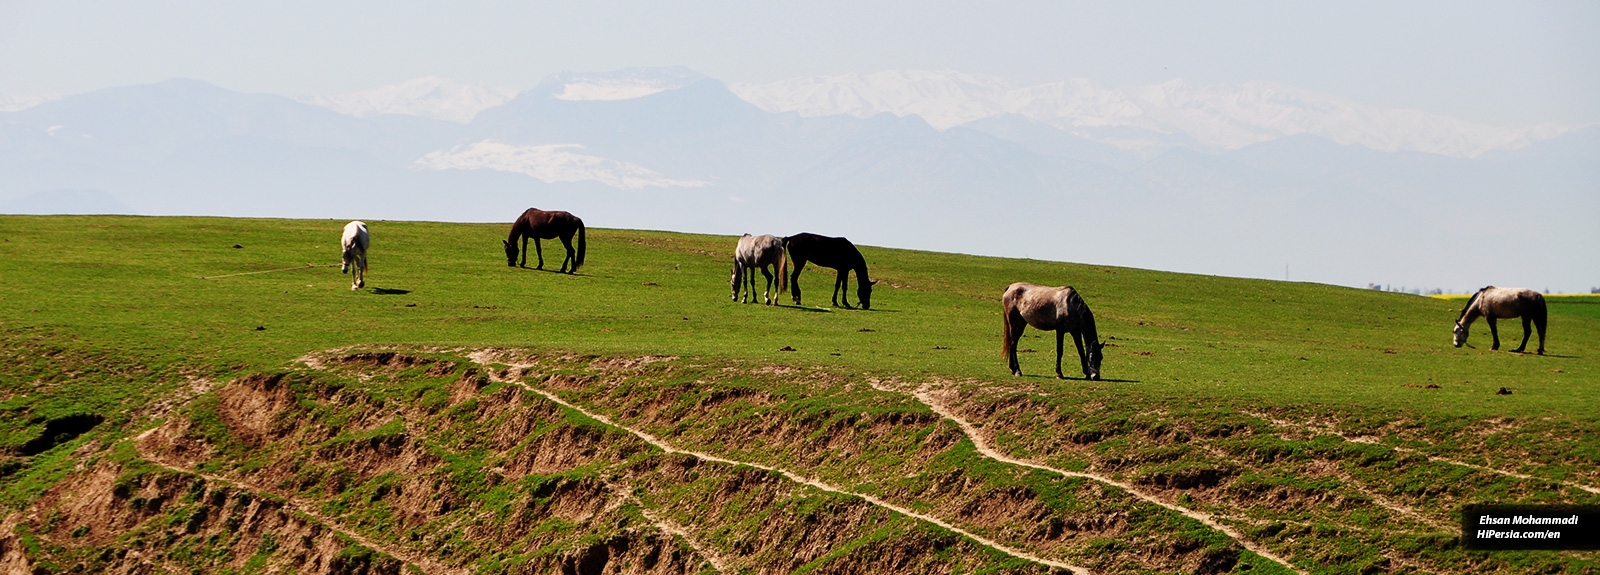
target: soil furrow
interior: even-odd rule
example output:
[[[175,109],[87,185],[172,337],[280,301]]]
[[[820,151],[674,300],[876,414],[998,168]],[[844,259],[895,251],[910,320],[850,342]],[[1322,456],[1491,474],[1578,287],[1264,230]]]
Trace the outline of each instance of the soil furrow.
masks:
[[[1244,412],[1248,415],[1260,418],[1280,427],[1295,428],[1318,433],[1333,435],[1349,442],[1383,446],[1401,453],[1420,455],[1431,461],[1455,465],[1525,480],[1546,481],[1574,488],[1594,494],[1600,495],[1600,488],[1570,481],[1545,478],[1485,466],[1433,455],[1415,449],[1384,444],[1374,439],[1363,437],[1352,437],[1333,429],[1295,423],[1273,418],[1264,414]]]
[[[933,524],[1008,555],[1036,563],[1085,575],[1091,572],[1086,568],[1040,557],[972,533],[938,518],[890,503],[874,496],[854,492],[780,468],[754,463],[733,460],[701,452],[680,449],[651,434],[616,423],[609,418],[571,403],[551,393],[516,379],[504,379],[495,374],[494,379],[514,383],[551,401],[608,425],[627,432],[666,452],[687,455],[706,461],[738,466],[746,466],[779,474],[791,480],[828,492],[856,497],[882,508]],[[493,360],[491,352],[484,350],[470,355],[471,359],[487,367]],[[506,364],[513,368],[524,369],[533,365]]]
[[[1261,546],[1250,541],[1236,530],[1218,521],[1209,514],[1175,505],[1138,490],[1131,484],[1096,474],[1059,469],[1011,457],[995,450],[975,427],[929,393],[927,387],[923,387],[912,393],[914,397],[940,415],[954,422],[974,444],[979,453],[1001,462],[1054,473],[1064,476],[1085,478],[1117,487],[1141,499],[1191,518],[1228,536],[1250,551],[1297,573],[1304,575],[1308,573]],[[881,391],[900,393],[896,390],[880,386],[878,382],[872,380],[871,385]]]
[[[440,564],[428,558],[415,556],[407,552],[368,539],[353,530],[344,527],[338,522],[315,511],[314,506],[297,498],[282,496],[270,490],[242,481],[206,473],[171,464],[144,450],[140,441],[159,428],[151,428],[135,438],[135,446],[142,458],[156,465],[169,470],[198,476],[210,481],[235,485],[247,490],[262,493],[267,493],[282,498],[290,508],[319,522],[329,529],[359,544],[395,558],[428,574],[466,575],[469,571],[465,569],[451,568]]]

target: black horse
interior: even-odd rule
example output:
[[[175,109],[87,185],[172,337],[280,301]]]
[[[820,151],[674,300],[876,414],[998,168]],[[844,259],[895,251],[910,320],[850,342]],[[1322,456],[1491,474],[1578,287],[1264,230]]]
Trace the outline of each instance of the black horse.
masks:
[[[845,294],[843,306],[848,308],[847,287],[849,271],[855,271],[858,284],[858,299],[862,309],[870,309],[872,286],[877,282],[869,280],[868,269],[861,253],[848,239],[839,237],[828,237],[810,233],[803,233],[784,238],[784,244],[794,265],[789,282],[794,304],[801,305],[801,293],[798,281],[800,273],[808,262],[837,270],[833,299],[834,306],[840,305],[841,291]]]
[[[508,238],[503,243],[509,266],[525,266],[527,242],[530,238],[534,240],[538,262],[537,268],[542,269],[544,264],[540,239],[560,239],[566,249],[567,254],[561,265],[561,272],[575,273],[584,262],[586,249],[585,227],[581,219],[565,211],[544,211],[529,207],[514,223]],[[516,243],[521,238],[521,263],[518,263],[519,248]],[[578,239],[577,250],[573,248],[572,239],[575,234]],[[570,272],[567,262],[571,262]]]

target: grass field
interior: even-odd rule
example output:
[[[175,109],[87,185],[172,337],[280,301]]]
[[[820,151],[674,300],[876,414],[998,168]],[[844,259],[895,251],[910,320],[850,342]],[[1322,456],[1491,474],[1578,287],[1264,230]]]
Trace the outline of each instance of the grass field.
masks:
[[[251,373],[290,369],[297,357],[338,348],[395,346],[490,347],[617,357],[668,355],[728,366],[821,370],[840,381],[943,382],[1003,450],[1062,468],[1096,470],[1149,488],[1179,505],[1239,518],[1237,529],[1313,572],[1406,571],[1517,571],[1521,566],[1578,571],[1600,568],[1593,552],[1471,553],[1445,544],[1456,504],[1513,500],[1594,504],[1600,496],[1562,484],[1600,484],[1600,297],[1552,297],[1547,356],[1490,351],[1487,325],[1475,324],[1468,348],[1450,347],[1450,327],[1464,302],[1323,285],[1190,275],[1123,268],[862,247],[877,284],[870,312],[831,307],[832,270],[804,272],[805,306],[738,305],[728,300],[732,237],[590,228],[588,263],[576,276],[507,267],[499,245],[506,226],[368,221],[373,236],[367,289],[352,292],[337,268],[340,222],[321,220],[0,216],[0,341],[4,341],[0,441],[16,453],[66,415],[99,413],[110,423],[57,449],[10,459],[0,486],[10,509],[22,509],[71,471],[71,448],[92,440],[106,446],[154,424],[146,409],[198,377],[224,381]],[[999,294],[1013,281],[1075,286],[1093,309],[1107,347],[1101,381],[1053,378],[1053,335],[1029,330],[1020,346],[1023,378],[1010,377],[1002,357]],[[788,448],[737,447],[712,431],[750,413],[685,412],[679,426],[631,420],[664,436],[773,465],[816,466]],[[830,405],[893,405],[926,413],[907,395],[817,384]],[[1432,539],[1382,536],[1385,517],[1362,508],[1362,497],[1393,503],[1410,522],[1433,529]],[[856,491],[891,495],[915,488],[890,480],[904,468],[863,463]],[[1251,493],[1341,493],[1345,504],[1252,507]],[[624,422],[635,397],[574,388],[569,395]],[[1525,479],[1448,466],[1427,456],[1531,476]],[[1193,485],[1166,479],[1194,471],[1227,478]],[[1502,349],[1515,348],[1521,322],[1502,322]],[[778,380],[763,383],[794,401],[809,394]],[[1296,538],[1278,534],[1284,521],[1314,526]],[[1369,448],[1387,448],[1383,466],[1359,462]],[[1215,426],[1253,429],[1248,439],[1231,432],[1201,437]],[[1069,339],[1062,371],[1077,376],[1077,362]],[[559,265],[562,249],[548,242],[546,264]],[[821,467],[817,473],[837,479],[858,471]],[[1311,472],[1313,460],[1331,462],[1334,472]],[[1260,457],[1263,450],[1301,455]]]

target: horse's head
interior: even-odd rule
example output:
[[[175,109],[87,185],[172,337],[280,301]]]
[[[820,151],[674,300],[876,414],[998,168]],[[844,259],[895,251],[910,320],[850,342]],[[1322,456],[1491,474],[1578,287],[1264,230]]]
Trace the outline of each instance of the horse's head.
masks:
[[[1463,346],[1467,340],[1468,334],[1468,328],[1459,321],[1455,323],[1453,330],[1453,345],[1458,348]]]
[[[504,248],[508,262],[508,266],[515,267],[519,251],[515,243],[508,240],[503,240]]]
[[[857,294],[860,305],[863,310],[870,309],[870,302],[872,290],[872,286],[877,283],[877,280],[872,280],[874,281],[861,283],[859,285]]]
[[[1085,375],[1089,380],[1100,380],[1100,368],[1103,357],[1103,350],[1104,344],[1098,341],[1090,341],[1088,347],[1088,360]]]
[[[730,282],[731,290],[731,296],[732,300],[737,302],[739,298],[739,294],[741,287],[741,269],[737,261],[733,265],[731,272]]]

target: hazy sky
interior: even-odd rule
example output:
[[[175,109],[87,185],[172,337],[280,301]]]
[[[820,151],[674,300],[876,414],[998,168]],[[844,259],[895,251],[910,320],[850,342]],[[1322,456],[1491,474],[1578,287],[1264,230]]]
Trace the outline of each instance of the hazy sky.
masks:
[[[760,82],[792,77],[903,68],[946,68],[1033,83],[1086,76],[1112,88],[1182,78],[1205,84],[1266,80],[1346,96],[1378,106],[1418,108],[1481,122],[1510,125],[1600,123],[1600,2],[1141,2],[862,2],[858,0],[787,2],[595,2],[459,1],[431,3],[359,0],[240,2],[0,1],[0,94],[19,96],[63,94],[186,76],[236,90],[297,95],[322,95],[366,89],[429,74],[525,90],[547,74],[563,70],[607,70],[632,66],[683,65],[728,82]]]

